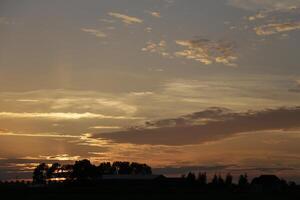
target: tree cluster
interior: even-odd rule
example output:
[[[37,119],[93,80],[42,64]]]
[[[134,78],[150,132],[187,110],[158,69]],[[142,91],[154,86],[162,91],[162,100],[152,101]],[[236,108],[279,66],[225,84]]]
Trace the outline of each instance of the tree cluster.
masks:
[[[77,161],[72,165],[62,165],[58,163],[54,163],[50,166],[44,163],[39,164],[33,171],[33,182],[39,184],[44,184],[48,181],[55,180],[77,180],[79,181],[100,179],[104,175],[148,175],[152,174],[152,170],[150,166],[134,162],[130,163],[131,162],[123,162],[117,161],[112,163],[106,162],[100,163],[98,166],[91,164],[90,160],[83,160]]]

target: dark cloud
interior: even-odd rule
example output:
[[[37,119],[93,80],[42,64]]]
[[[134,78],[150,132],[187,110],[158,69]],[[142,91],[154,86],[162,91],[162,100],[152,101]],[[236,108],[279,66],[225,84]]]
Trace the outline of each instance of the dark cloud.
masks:
[[[210,141],[214,141],[235,135],[239,133],[244,133],[258,131],[275,130],[295,128],[300,128],[300,107],[284,108],[271,109],[267,109],[259,111],[234,112],[227,109],[215,108],[210,109],[173,119],[168,119],[152,122],[147,122],[146,126],[137,128],[130,129],[126,131],[111,133],[106,133],[94,135],[94,137],[104,139],[110,140],[116,143],[150,144],[153,145],[181,145],[198,144]]]
[[[300,92],[300,87],[298,88],[299,87],[295,88],[289,89],[290,92]]]
[[[201,124],[205,123],[209,121],[213,121],[220,120],[231,117],[231,110],[224,108],[214,107],[212,107],[205,110],[186,115],[181,117],[169,119],[164,119],[156,121],[147,121],[145,124],[146,127],[152,128],[173,127],[179,127],[181,126]]]

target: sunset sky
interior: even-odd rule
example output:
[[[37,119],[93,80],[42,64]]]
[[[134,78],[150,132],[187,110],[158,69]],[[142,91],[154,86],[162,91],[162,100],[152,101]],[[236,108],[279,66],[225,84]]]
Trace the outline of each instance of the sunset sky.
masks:
[[[275,174],[290,180],[300,181],[300,0],[22,0],[0,0],[0,179],[30,178],[32,169],[39,162],[51,163],[55,162],[72,163],[76,160],[88,158],[95,164],[105,161],[135,161],[150,164],[159,173],[174,175],[200,170],[212,173],[227,173],[238,174],[246,172],[251,175],[262,174]]]

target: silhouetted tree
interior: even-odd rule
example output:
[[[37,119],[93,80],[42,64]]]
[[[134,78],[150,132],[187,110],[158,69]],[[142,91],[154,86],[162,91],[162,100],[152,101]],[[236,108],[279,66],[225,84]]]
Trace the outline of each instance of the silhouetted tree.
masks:
[[[72,178],[73,178],[80,181],[83,180],[89,180],[93,179],[97,177],[97,170],[96,166],[92,165],[89,160],[88,160],[84,159],[86,160],[76,161],[73,167]]]
[[[47,180],[48,165],[44,163],[39,164],[34,170],[33,173],[33,182],[37,184],[45,184]]]
[[[73,165],[69,164],[65,164],[67,165],[62,165],[61,170],[60,176],[64,178],[66,178],[66,180],[68,180],[72,179],[73,167]]]
[[[252,180],[251,184],[254,188],[259,189],[264,192],[278,192],[283,190],[285,186],[284,184],[287,182],[280,179],[275,175],[262,175],[258,177],[257,177]]]
[[[296,189],[297,188],[297,184],[293,181],[290,181],[288,184],[289,188],[292,189]]]
[[[211,182],[211,183],[213,186],[217,186],[218,184],[218,176],[215,174]]]
[[[113,163],[113,167],[117,168],[116,169],[117,174],[132,174],[132,169],[129,162],[123,162],[117,161]]]
[[[229,172],[226,176],[225,183],[228,187],[229,186],[232,185],[233,177]]]
[[[103,162],[105,163],[100,163],[100,164],[97,168],[99,173],[102,175],[103,174],[107,174],[105,175],[110,174],[116,174],[116,168],[112,166],[110,162]]]
[[[225,183],[223,178],[222,178],[221,174],[219,174],[218,179],[218,186],[219,186],[223,187]]]
[[[190,182],[195,182],[196,181],[196,177],[194,173],[190,172],[189,172],[186,178],[187,181]]]
[[[47,179],[56,178],[57,178],[57,174],[59,170],[61,167],[62,166],[58,163],[54,163],[51,165],[52,166],[48,168],[47,173]]]
[[[281,186],[282,184],[283,188],[287,188],[288,186],[288,184],[286,180],[284,179],[280,179],[281,183]]]
[[[146,174],[151,175],[152,173],[152,168],[146,164],[143,164],[143,172]]]
[[[211,184],[214,186],[223,187],[225,183],[224,180],[220,174],[218,176],[215,174],[212,180]]]
[[[130,166],[132,174],[148,175],[152,174],[152,170],[151,167],[146,164],[142,164],[134,162],[130,164]]]
[[[199,172],[198,177],[198,182],[202,185],[206,185],[207,183],[207,177],[206,173],[203,173]]]
[[[247,174],[243,174],[245,175],[240,175],[238,184],[240,188],[244,188],[248,186],[249,185],[248,178]]]

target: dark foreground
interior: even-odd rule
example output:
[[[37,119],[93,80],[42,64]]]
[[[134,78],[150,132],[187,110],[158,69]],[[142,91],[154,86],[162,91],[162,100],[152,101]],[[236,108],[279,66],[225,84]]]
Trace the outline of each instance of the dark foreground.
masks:
[[[0,191],[1,199],[41,199],[45,200],[52,199],[83,199],[137,199],[143,200],[152,199],[222,199],[240,199],[244,200],[251,199],[282,199],[286,200],[295,199],[300,199],[300,189],[298,185],[293,188],[279,188],[281,189],[270,187],[265,188],[259,187],[250,187],[241,188],[236,185],[232,185],[227,187],[220,187],[212,185],[200,185],[196,183],[185,182],[167,181],[115,181],[103,181],[95,183],[55,183],[44,186],[40,185],[35,185],[20,183],[16,184],[2,184],[0,187]]]

